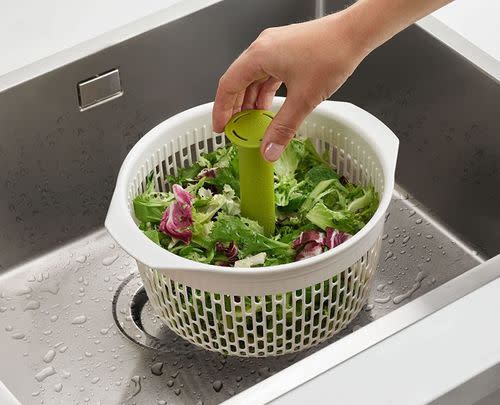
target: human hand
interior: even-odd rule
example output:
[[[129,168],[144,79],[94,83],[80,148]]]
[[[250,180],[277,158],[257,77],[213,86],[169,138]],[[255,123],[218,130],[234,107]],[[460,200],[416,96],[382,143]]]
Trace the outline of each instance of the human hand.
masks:
[[[363,41],[357,40],[352,31],[353,25],[346,13],[341,12],[314,21],[267,29],[239,56],[220,79],[213,110],[213,129],[217,132],[222,132],[227,121],[237,112],[247,109],[266,109],[270,108],[274,95],[283,82],[287,88],[287,98],[267,130],[260,149],[267,161],[277,160],[303,120],[319,103],[328,98],[344,83],[367,53]]]

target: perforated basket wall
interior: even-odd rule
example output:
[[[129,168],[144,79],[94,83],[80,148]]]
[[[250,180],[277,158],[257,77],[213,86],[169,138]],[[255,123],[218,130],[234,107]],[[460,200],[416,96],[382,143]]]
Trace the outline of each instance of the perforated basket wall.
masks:
[[[381,240],[379,234],[375,243],[368,251],[360,253],[361,259],[339,273],[332,268],[332,276],[320,282],[292,291],[283,291],[279,294],[248,296],[221,294],[217,291],[207,291],[182,284],[139,262],[139,269],[147,294],[156,313],[165,324],[182,337],[206,349],[239,356],[261,356],[278,355],[298,351],[319,343],[339,332],[354,319],[366,302],[369,286],[378,261]],[[207,126],[201,126],[179,136],[151,154],[145,162],[130,185],[128,196],[130,209],[133,198],[144,190],[146,177],[152,170],[156,175],[156,186],[158,190],[165,190],[169,187],[164,181],[165,175],[176,173],[178,168],[188,166],[195,162],[201,154],[225,145],[225,138],[210,132]],[[320,153],[327,152],[333,167],[352,182],[364,185],[373,184],[378,193],[382,193],[384,186],[382,171],[377,161],[355,140],[313,123],[304,123],[298,135],[311,138]]]

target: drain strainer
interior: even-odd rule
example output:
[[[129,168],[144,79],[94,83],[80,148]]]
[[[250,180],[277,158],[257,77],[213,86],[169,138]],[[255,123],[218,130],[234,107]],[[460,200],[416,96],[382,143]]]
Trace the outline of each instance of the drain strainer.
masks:
[[[139,274],[132,274],[123,281],[118,288],[115,294],[112,307],[114,319],[120,331],[128,338],[134,342],[144,347],[167,352],[174,351],[178,353],[184,351],[192,351],[195,346],[179,337],[165,325],[161,321],[155,314],[150,304]]]

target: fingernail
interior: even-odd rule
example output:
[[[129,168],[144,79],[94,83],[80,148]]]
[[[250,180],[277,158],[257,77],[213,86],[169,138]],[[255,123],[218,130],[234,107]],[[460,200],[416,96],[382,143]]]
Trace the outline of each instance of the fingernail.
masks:
[[[264,152],[264,156],[267,161],[273,162],[277,160],[278,160],[284,149],[284,145],[272,143],[271,141],[266,147]]]

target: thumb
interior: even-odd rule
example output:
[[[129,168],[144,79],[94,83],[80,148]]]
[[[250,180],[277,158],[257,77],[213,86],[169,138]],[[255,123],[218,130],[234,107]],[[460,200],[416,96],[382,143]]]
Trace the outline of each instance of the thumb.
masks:
[[[278,160],[284,150],[295,134],[297,129],[305,118],[313,110],[314,105],[309,103],[301,96],[294,92],[289,92],[281,108],[267,129],[261,147],[261,152],[267,161],[272,162]]]

